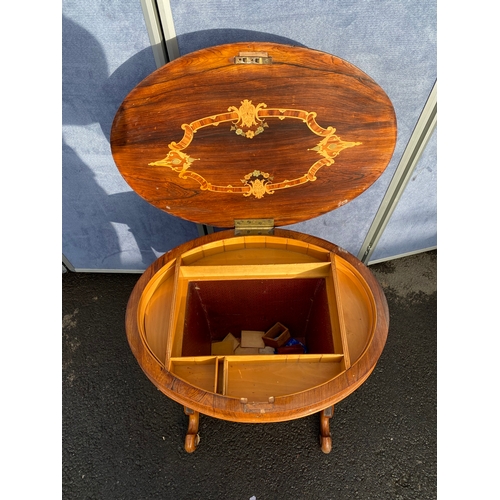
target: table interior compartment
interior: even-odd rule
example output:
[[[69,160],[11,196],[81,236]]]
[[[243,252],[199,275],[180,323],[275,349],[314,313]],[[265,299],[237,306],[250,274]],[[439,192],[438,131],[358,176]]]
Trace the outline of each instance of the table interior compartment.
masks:
[[[342,355],[292,355],[288,356],[277,356],[270,360],[266,359],[246,359],[242,357],[226,357],[226,376],[227,384],[225,388],[225,395],[232,397],[246,398],[249,402],[256,401],[269,401],[269,398],[284,396],[304,391],[322,385],[337,376],[345,370],[344,359]]]
[[[289,329],[291,337],[305,340],[308,354],[328,354],[341,353],[341,346],[335,346],[329,309],[327,287],[325,278],[295,278],[293,279],[257,279],[237,280],[191,281],[188,286],[185,315],[183,327],[182,356],[203,356],[211,354],[211,342],[223,340],[229,332],[238,338],[243,330],[266,331],[279,321]]]
[[[217,357],[198,357],[192,358],[170,359],[170,371],[176,376],[197,387],[210,392],[216,392],[218,384],[218,370],[219,366]]]

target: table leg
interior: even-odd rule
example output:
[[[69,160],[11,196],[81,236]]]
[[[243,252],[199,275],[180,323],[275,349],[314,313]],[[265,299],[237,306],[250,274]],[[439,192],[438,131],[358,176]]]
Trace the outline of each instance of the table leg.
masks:
[[[329,423],[330,418],[333,417],[334,407],[332,406],[320,412],[320,443],[322,451],[326,454],[330,453],[332,448],[332,442]]]
[[[199,412],[198,412],[184,406],[184,412],[189,418],[188,428],[187,433],[185,439],[185,448],[186,452],[190,453],[194,452],[196,448],[200,441],[200,437],[198,433],[199,425]]]

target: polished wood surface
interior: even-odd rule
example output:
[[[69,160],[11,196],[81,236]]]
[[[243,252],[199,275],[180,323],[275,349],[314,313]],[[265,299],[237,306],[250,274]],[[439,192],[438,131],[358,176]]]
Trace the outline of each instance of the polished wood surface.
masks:
[[[222,227],[233,227],[235,219],[258,218],[274,218],[276,226],[291,224],[317,216],[337,208],[361,194],[380,176],[390,161],[396,141],[396,121],[394,109],[383,89],[361,70],[340,58],[316,50],[269,43],[237,43],[203,49],[174,60],[151,74],[130,92],[117,112],[111,131],[111,146],[114,159],[123,177],[138,194],[158,208],[191,221]],[[240,52],[267,52],[273,64],[235,64],[234,59]]]
[[[129,344],[142,369],[152,382],[167,396],[193,411],[226,420],[241,422],[277,422],[301,417],[329,408],[359,387],[372,372],[385,344],[389,318],[385,297],[379,285],[369,270],[351,254],[326,241],[296,232],[276,229],[274,236],[237,238],[232,231],[217,232],[184,244],[161,257],[145,271],[133,291],[127,308],[126,327]],[[277,266],[275,273],[263,272],[263,279],[279,276],[284,280],[297,280],[301,272],[319,274],[330,284],[326,291],[329,301],[336,301],[327,313],[332,316],[332,345],[319,344],[320,353],[262,356],[211,356],[209,348],[203,356],[186,356],[182,355],[183,329],[187,297],[187,282],[192,279],[190,272],[197,268],[205,270],[209,262],[213,267],[209,280],[221,283],[249,278],[240,276],[237,265],[220,266],[218,262],[228,261],[244,263],[244,250],[248,245],[249,259],[256,265],[273,259],[265,252],[288,252],[287,262]],[[189,277],[182,277],[187,268]],[[203,273],[194,279],[203,279]]]

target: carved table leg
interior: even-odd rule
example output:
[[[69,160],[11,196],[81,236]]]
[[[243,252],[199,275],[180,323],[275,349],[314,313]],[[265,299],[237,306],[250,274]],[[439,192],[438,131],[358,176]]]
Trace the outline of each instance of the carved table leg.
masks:
[[[332,448],[332,442],[329,423],[330,418],[333,417],[334,407],[332,406],[320,412],[320,443],[322,451],[326,454],[330,453]]]
[[[184,412],[189,418],[188,428],[187,433],[185,439],[185,448],[186,452],[191,453],[195,451],[196,447],[200,441],[200,437],[198,433],[199,425],[199,412],[198,412],[184,406]]]

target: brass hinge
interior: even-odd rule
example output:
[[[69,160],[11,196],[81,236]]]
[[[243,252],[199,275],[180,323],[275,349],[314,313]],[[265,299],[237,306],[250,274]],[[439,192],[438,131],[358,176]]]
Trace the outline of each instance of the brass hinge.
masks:
[[[242,220],[235,220],[235,235],[272,235],[274,232],[274,219],[244,219]]]
[[[268,52],[239,52],[238,56],[235,56],[233,59],[234,64],[272,64],[272,57],[269,57]]]

